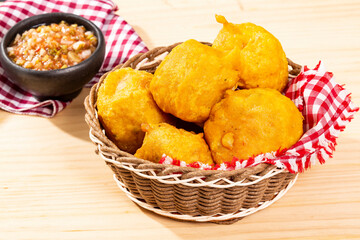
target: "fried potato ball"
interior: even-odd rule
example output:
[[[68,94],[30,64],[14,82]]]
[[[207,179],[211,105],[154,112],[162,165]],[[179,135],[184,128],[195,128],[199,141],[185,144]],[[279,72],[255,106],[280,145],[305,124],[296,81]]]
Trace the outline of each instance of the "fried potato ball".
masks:
[[[172,122],[171,118],[159,109],[153,99],[148,87],[153,75],[147,72],[143,71],[134,70],[130,68],[122,68],[108,74],[98,91],[97,106],[99,118],[105,130],[107,135],[120,149],[133,154],[141,145],[145,134],[141,129],[141,123],[149,123]]]
[[[191,39],[177,46],[167,55],[154,73],[154,77],[150,84],[150,90],[158,106],[165,112],[170,113],[184,121],[200,123],[204,122],[208,117],[212,106],[222,98],[226,90],[236,86],[238,79],[238,73],[233,68],[232,64],[234,61],[232,52],[226,55],[222,52]]]
[[[297,142],[303,133],[303,117],[295,105],[290,99],[273,89],[267,89],[255,88],[255,89],[232,91],[227,91],[224,98],[217,104],[213,108],[209,118],[205,123],[204,128],[205,138],[210,147],[214,161],[219,164],[223,162],[231,162],[234,156],[240,159],[247,159],[256,155],[273,151],[282,150],[290,147]]]
[[[148,160],[153,162],[158,163],[164,153],[174,159],[180,160],[190,164],[190,163],[199,162],[206,164],[213,164],[213,162],[209,148],[204,139],[202,133],[197,134],[181,129],[179,129],[171,125],[164,123],[157,124],[143,124],[142,127],[146,133],[143,144],[135,153],[136,157]]]
[[[222,16],[217,15],[216,18],[217,22],[222,23],[223,27],[220,31],[213,43],[212,47],[219,50],[227,52],[237,49],[237,58],[238,60],[235,68],[239,71],[240,77],[239,86],[246,88],[255,88],[259,87],[264,88],[272,88],[282,92],[288,81],[288,65],[286,56],[278,39],[265,29],[252,23],[234,24],[229,22]]]

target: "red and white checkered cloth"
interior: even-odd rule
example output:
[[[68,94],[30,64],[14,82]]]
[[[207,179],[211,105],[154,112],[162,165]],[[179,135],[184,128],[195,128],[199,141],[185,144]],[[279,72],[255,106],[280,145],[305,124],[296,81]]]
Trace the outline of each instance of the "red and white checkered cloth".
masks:
[[[85,87],[89,87],[98,81],[101,75],[110,70],[117,65],[124,62],[137,53],[144,52],[148,50],[144,43],[131,26],[123,19],[119,16],[115,14],[117,7],[111,0],[43,0],[10,0],[0,4],[0,41],[9,29],[19,21],[31,16],[45,13],[56,12],[65,12],[79,15],[90,20],[100,28],[104,35],[106,43],[106,55],[102,66],[98,73]],[[66,107],[71,102],[64,102],[56,100],[48,100],[40,102],[29,93],[20,88],[5,77],[3,68],[0,65],[0,108],[13,113],[22,114],[35,115],[45,117],[52,117]]]
[[[332,156],[336,143],[336,139],[341,131],[345,130],[345,126],[353,117],[354,113],[360,109],[351,102],[350,94],[340,85],[335,82],[332,73],[326,71],[321,61],[313,70],[309,69],[305,66],[297,77],[290,80],[287,90],[285,91],[285,95],[291,99],[302,113],[304,117],[304,134],[298,142],[289,149],[279,152],[275,152],[262,154],[246,160],[240,160],[234,157],[232,162],[214,166],[205,165],[200,163],[187,164],[184,162],[172,159],[168,156],[164,155],[160,162],[164,164],[169,164],[181,166],[187,166],[206,169],[232,170],[256,165],[260,163],[267,163],[275,165],[280,168],[284,168],[293,173],[302,172],[318,161],[322,163]]]

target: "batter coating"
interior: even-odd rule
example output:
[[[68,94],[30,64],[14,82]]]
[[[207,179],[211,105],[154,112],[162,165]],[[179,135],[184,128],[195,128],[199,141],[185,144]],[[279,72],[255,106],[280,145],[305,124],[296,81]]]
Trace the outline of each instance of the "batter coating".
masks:
[[[161,111],[157,106],[153,99],[148,87],[153,75],[147,72],[135,70],[131,68],[123,68],[108,74],[98,91],[97,106],[99,118],[105,130],[107,135],[120,149],[133,154],[141,145],[145,134],[141,129],[141,123],[148,123],[171,122],[172,120],[169,116]]]
[[[202,133],[196,134],[182,129],[178,129],[171,125],[164,123],[158,124],[143,124],[142,127],[146,133],[142,147],[138,149],[135,155],[136,157],[148,160],[153,162],[158,163],[164,153],[174,159],[180,160],[190,164],[190,163],[199,162],[207,164],[213,164],[213,162],[209,148],[204,139]]]
[[[237,51],[237,62],[235,67],[239,72],[240,79],[239,86],[246,88],[255,88],[259,87],[264,88],[272,88],[282,92],[288,81],[288,64],[286,56],[278,39],[273,36],[273,35],[263,28],[252,23],[235,24],[227,22],[227,20],[222,16],[217,15],[216,19],[218,22],[223,24],[223,26],[213,43],[213,48],[226,52],[233,51]]]
[[[219,164],[223,162],[231,162],[234,156],[240,159],[247,159],[262,153],[280,150],[290,147],[296,143],[303,134],[303,116],[292,101],[277,91],[272,89],[265,89],[258,88],[254,89],[233,91],[227,91],[224,99],[214,106],[212,110],[209,118],[205,123],[204,128],[205,138],[210,147],[214,161]]]
[[[208,117],[212,106],[222,98],[226,90],[235,87],[238,81],[238,73],[234,70],[232,65],[234,61],[232,52],[226,55],[222,52],[200,43],[195,40],[188,40],[174,48],[164,59],[155,72],[154,77],[150,84],[150,90],[158,106],[165,112],[170,113],[184,121],[200,123],[204,122]]]

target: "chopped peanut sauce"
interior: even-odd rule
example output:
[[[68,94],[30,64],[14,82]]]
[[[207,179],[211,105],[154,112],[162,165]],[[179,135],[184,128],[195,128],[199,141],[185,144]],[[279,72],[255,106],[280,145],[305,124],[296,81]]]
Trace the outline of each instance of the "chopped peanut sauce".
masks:
[[[95,50],[97,45],[97,39],[91,31],[86,31],[85,27],[74,24],[70,25],[62,20],[59,24],[42,25],[36,28],[25,31],[22,35],[18,34],[7,49],[9,56],[14,63],[25,68],[42,71],[60,69],[75,65],[90,57]]]

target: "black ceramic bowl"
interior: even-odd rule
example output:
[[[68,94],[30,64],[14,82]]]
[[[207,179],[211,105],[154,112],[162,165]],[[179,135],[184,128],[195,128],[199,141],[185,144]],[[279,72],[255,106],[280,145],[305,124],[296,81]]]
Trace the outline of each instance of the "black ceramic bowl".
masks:
[[[76,97],[81,91],[84,85],[92,79],[101,67],[105,54],[105,42],[104,37],[101,31],[95,24],[88,20],[77,15],[66,13],[45,13],[47,14],[36,15],[25,19],[17,23],[7,32],[2,41],[0,47],[0,61],[6,75],[15,83],[22,88],[32,93],[37,98],[41,100],[50,99],[57,99],[67,101]],[[7,48],[14,39],[17,34],[21,34],[25,31],[43,24],[48,25],[52,23],[59,23],[63,20],[70,24],[75,23],[84,26],[87,30],[92,31],[98,40],[96,49],[89,58],[73,66],[63,69],[43,71],[33,70],[24,68],[16,64],[8,57]]]

